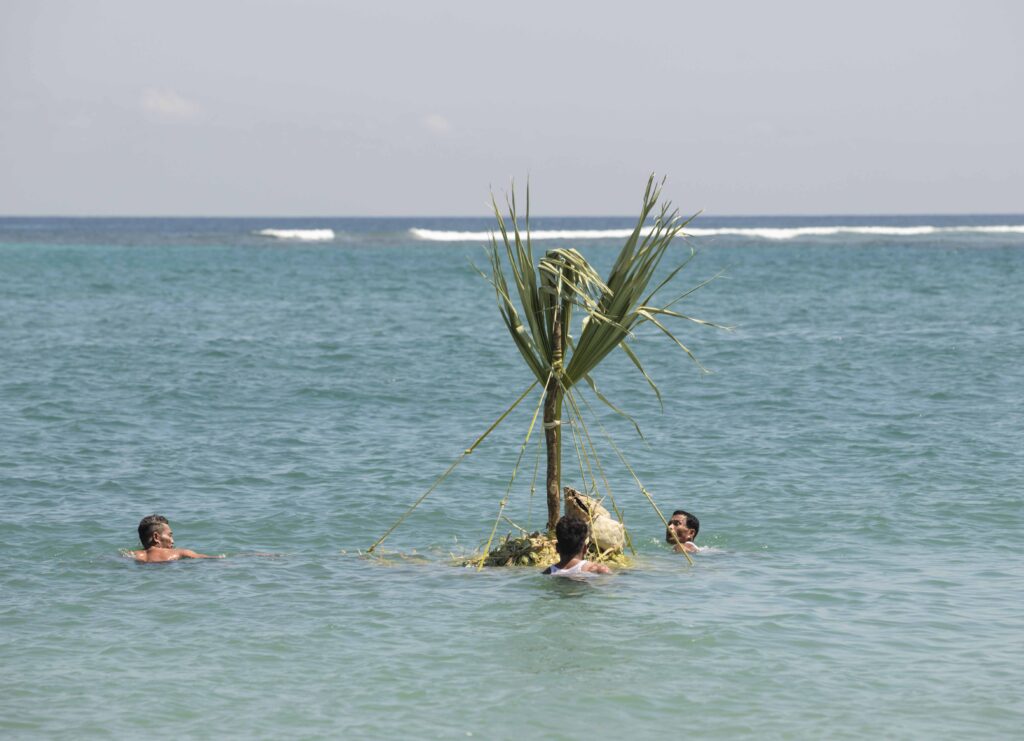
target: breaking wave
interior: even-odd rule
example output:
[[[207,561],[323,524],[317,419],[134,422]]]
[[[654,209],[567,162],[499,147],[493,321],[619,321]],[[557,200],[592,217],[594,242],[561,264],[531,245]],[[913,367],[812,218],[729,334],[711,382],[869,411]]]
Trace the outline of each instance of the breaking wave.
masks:
[[[923,226],[831,226],[687,228],[684,235],[699,237],[714,236],[733,236],[774,240],[786,240],[809,236],[821,237],[845,234],[877,236],[902,236],[906,237],[962,233],[987,234],[1024,234],[1024,225]],[[531,230],[530,235],[532,240],[548,240],[565,239],[582,240],[627,238],[632,232],[632,228],[618,229],[580,230]],[[467,241],[490,241],[492,231],[449,231],[418,228],[410,228],[409,233],[419,240],[452,242]]]
[[[262,229],[257,232],[258,235],[277,239],[301,241],[331,241],[335,239],[335,233],[333,229]]]

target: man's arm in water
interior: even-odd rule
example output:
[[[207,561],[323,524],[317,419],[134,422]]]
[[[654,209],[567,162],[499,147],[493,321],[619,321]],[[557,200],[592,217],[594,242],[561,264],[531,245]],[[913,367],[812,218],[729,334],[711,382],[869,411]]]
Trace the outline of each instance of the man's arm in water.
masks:
[[[211,555],[202,554],[186,549],[177,549],[179,557],[184,558],[207,559],[220,559],[225,558],[225,554]]]

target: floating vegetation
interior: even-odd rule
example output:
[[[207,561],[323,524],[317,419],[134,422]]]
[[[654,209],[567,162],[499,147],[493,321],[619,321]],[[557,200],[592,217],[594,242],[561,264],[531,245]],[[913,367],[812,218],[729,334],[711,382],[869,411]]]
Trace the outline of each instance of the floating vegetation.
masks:
[[[528,566],[539,567],[558,562],[559,558],[553,539],[539,532],[513,537],[511,533],[500,540],[494,548],[483,557],[483,566]],[[480,566],[481,556],[476,556],[465,561],[466,566]]]
[[[529,567],[542,568],[558,562],[560,557],[555,548],[555,540],[540,532],[514,536],[510,533],[498,540],[496,546],[486,553],[456,560],[459,565],[470,567]],[[634,560],[619,550],[601,550],[592,542],[587,554],[589,560],[620,568],[633,566]]]

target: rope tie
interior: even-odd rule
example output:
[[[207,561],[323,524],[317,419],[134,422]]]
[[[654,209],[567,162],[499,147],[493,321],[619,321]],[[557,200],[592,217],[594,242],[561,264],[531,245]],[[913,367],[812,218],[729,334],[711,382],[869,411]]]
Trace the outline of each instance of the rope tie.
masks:
[[[653,497],[640,480],[636,473],[599,419],[596,420],[598,426],[604,435],[607,441],[634,480],[639,490],[643,494],[667,528],[667,520],[655,502]],[[683,550],[682,552],[690,566],[694,566],[694,561],[687,551]],[[581,396],[589,411],[596,416],[589,402],[585,396]]]
[[[367,550],[367,554],[372,554],[377,547],[386,540],[439,485],[449,476],[465,457],[471,454],[489,435],[527,396],[537,384],[536,380],[526,389],[512,405],[501,414],[495,422],[466,449],[433,483],[424,494],[419,497],[380,538]]]

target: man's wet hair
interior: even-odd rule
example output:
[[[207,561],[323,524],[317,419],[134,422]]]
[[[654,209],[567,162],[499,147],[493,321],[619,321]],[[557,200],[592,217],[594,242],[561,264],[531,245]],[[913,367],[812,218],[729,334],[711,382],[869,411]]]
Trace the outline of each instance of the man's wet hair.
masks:
[[[695,539],[699,531],[700,523],[696,516],[683,510],[675,510],[672,516],[678,515],[682,515],[686,517],[685,525],[687,529],[693,529]]]
[[[560,518],[556,524],[555,530],[556,536],[556,550],[563,559],[568,559],[574,557],[582,550],[583,546],[589,535],[590,529],[588,523],[578,517],[567,515]]]
[[[145,549],[150,547],[154,535],[166,525],[169,526],[169,521],[165,516],[157,514],[153,514],[143,518],[140,522],[138,528],[138,533],[140,541]]]

